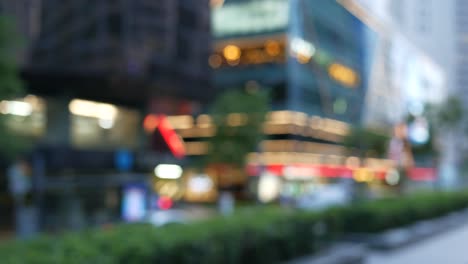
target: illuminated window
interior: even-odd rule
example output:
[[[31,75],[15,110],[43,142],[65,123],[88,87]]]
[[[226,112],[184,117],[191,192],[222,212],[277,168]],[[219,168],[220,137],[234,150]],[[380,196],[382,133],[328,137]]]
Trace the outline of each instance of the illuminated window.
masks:
[[[231,44],[217,49],[215,54],[211,55],[208,62],[211,67],[216,69],[224,65],[236,66],[238,65],[243,66],[256,65],[270,63],[283,63],[286,61],[285,52],[285,40],[276,36],[277,40],[269,40],[265,42],[262,40],[253,40],[251,43],[239,45],[235,44]]]
[[[5,115],[5,120],[7,128],[16,133],[27,136],[36,137],[40,137],[44,135],[46,130],[46,104],[44,100],[38,97],[31,95],[29,95],[24,98],[8,101],[0,101],[0,114]]]
[[[71,140],[73,145],[80,148],[105,148],[126,147],[131,148],[136,147],[138,141],[139,119],[139,114],[135,111],[116,106],[109,104],[100,103],[89,101],[75,99],[70,102],[69,107],[71,114]]]

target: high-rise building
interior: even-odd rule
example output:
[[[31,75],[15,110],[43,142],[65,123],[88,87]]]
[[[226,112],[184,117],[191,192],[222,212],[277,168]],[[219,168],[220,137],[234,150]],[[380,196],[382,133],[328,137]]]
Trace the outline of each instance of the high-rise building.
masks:
[[[210,21],[208,0],[194,2],[185,0],[171,1],[126,0],[122,1],[84,1],[80,0],[68,1],[44,0],[42,4],[41,21],[41,33],[34,47],[33,59],[28,68],[33,80],[44,77],[68,77],[77,79],[76,87],[71,88],[71,93],[87,97],[96,96],[108,101],[127,101],[137,104],[154,94],[165,94],[177,97],[208,97],[210,93],[200,93],[195,91],[209,88],[209,70],[207,59],[210,52]],[[70,84],[60,83],[63,89]]]
[[[309,1],[261,0],[263,1],[225,1],[223,6],[213,8],[213,32],[216,39],[215,52],[210,59],[210,63],[214,70],[214,84],[219,88],[241,87],[255,85],[270,87],[273,95],[273,108],[279,110],[293,110],[313,115],[317,115],[356,124],[360,123],[362,111],[361,107],[365,92],[363,33],[362,23],[334,1],[329,2]]]
[[[424,1],[424,5],[417,1],[392,1],[340,0],[342,4],[369,26],[373,30],[366,37],[369,43],[368,56],[370,68],[370,81],[368,99],[369,105],[367,121],[372,124],[376,119],[385,119],[389,124],[401,122],[407,113],[419,109],[421,104],[440,102],[446,94],[446,88],[451,82],[445,71],[446,67],[442,61],[447,58],[439,52],[437,56],[440,60],[431,56],[432,50],[439,50],[445,47],[442,43],[437,44],[427,39],[436,31],[440,31],[442,22],[437,25],[427,21],[434,11],[434,1]],[[393,106],[394,111],[389,111],[384,105]],[[384,110],[387,114],[380,115],[380,110]]]
[[[119,191],[124,184],[131,182],[144,182],[151,174],[156,164],[163,163],[162,155],[155,155],[146,143],[142,123],[144,114],[150,112],[160,114],[190,114],[213,97],[211,89],[208,57],[211,53],[210,14],[209,0],[119,0],[71,0],[67,1],[43,0],[39,9],[40,16],[35,26],[40,27],[39,33],[34,36],[22,73],[30,95],[26,97],[0,102],[0,113],[6,114],[7,126],[15,132],[32,138],[37,144],[29,160],[33,168],[34,187],[47,204],[59,201],[57,207],[45,206],[36,199],[34,204],[42,210],[43,227],[83,226],[96,224],[94,215],[99,214],[108,221],[119,218]],[[54,223],[49,216],[59,214],[65,216]],[[18,20],[25,21],[16,12],[6,12]],[[106,202],[108,194],[113,197],[112,210]],[[27,1],[2,1],[7,3]],[[77,192],[67,192],[70,188]],[[76,219],[70,223],[66,219]]]
[[[344,162],[350,153],[341,145],[343,138],[349,131],[351,125],[360,126],[367,83],[364,39],[364,25],[355,17],[335,1],[281,0],[227,0],[215,2],[212,13],[212,27],[215,40],[214,51],[209,60],[210,65],[213,69],[214,84],[219,90],[234,88],[250,90],[261,89],[269,89],[272,99],[272,112],[268,114],[264,130],[267,139],[260,144],[259,153],[254,153],[247,158],[249,163],[281,164],[285,166],[299,162],[312,163]],[[192,139],[198,128],[190,127],[181,133],[184,137]],[[194,143],[195,155],[200,155],[204,150]]]
[[[19,42],[17,46],[19,49],[17,55],[18,62],[22,65],[27,64],[30,57],[31,46],[40,32],[40,20],[41,4],[42,0],[15,0],[17,1],[2,0],[0,3],[0,14],[4,15],[11,19],[14,26],[14,29],[18,35]]]
[[[463,0],[436,1],[432,0],[404,1],[384,0],[380,1],[360,0],[340,0],[340,2],[364,21],[378,31],[382,38],[392,41],[400,51],[396,54],[396,59],[407,65],[403,70],[408,78],[400,87],[409,101],[419,100],[428,103],[439,103],[450,94],[455,95],[465,104],[468,100],[465,93],[468,82],[466,75],[467,62],[465,52],[468,45],[466,34],[466,17],[468,10],[468,2]],[[461,168],[463,149],[467,148],[468,144],[459,144],[463,139],[463,130],[445,129],[439,131],[439,177],[441,185],[454,187],[458,185],[458,175]]]

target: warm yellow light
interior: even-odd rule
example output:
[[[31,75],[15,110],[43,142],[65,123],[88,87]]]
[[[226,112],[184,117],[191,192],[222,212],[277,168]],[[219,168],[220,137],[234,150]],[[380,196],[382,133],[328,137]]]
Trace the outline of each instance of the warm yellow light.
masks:
[[[202,155],[207,154],[209,145],[205,142],[186,142],[185,145],[187,155],[192,155],[190,156],[198,155]]]
[[[354,171],[354,173],[353,178],[358,182],[370,182],[374,180],[375,179],[374,172],[366,168],[362,168]]]
[[[111,120],[115,119],[118,114],[118,110],[116,106],[109,104],[95,102],[77,99],[75,99],[70,102],[69,107],[70,112],[75,115],[82,116],[91,117],[106,120]]]
[[[226,59],[231,62],[239,60],[240,56],[241,56],[241,52],[240,48],[234,45],[229,45],[225,47],[223,51],[223,54]]]
[[[360,165],[360,159],[357,157],[348,157],[345,162],[346,166],[349,168],[354,168],[354,169],[359,167]]]
[[[160,195],[162,196],[166,196],[176,200],[180,199],[183,193],[182,194],[181,188],[178,183],[174,181],[160,180],[161,181],[156,181],[153,186],[154,190]]]
[[[188,129],[193,127],[194,120],[192,116],[188,115],[181,115],[179,116],[168,116],[167,118],[173,129]]]
[[[215,135],[216,133],[216,128],[213,126],[205,128],[200,128],[198,132],[198,136],[201,137],[211,137]]]
[[[197,121],[197,126],[201,128],[206,128],[212,126],[212,120],[211,116],[205,114],[201,114],[203,115],[198,116]]]
[[[306,126],[307,124],[308,117],[307,114],[300,112],[295,112],[294,115],[294,121],[293,123],[298,126]]]
[[[281,51],[279,43],[276,41],[267,41],[265,44],[265,49],[267,54],[273,57],[277,56],[279,55]]]
[[[303,55],[304,54],[297,54],[297,61],[301,64],[306,64],[310,62],[311,58],[311,57]]]
[[[268,135],[287,134],[291,132],[292,130],[292,126],[287,124],[279,124],[265,123],[263,127],[263,132]]]
[[[359,78],[356,72],[348,67],[338,63],[334,63],[330,65],[328,70],[330,77],[341,83],[346,86],[350,87],[354,87],[358,84],[359,80]]]
[[[222,64],[222,58],[221,56],[217,54],[214,54],[209,57],[209,65],[213,68],[219,68]]]
[[[272,111],[274,112],[270,112],[267,117],[268,123],[275,124],[291,124],[291,122],[294,117],[294,112],[290,111]]]
[[[323,128],[323,126],[324,126],[321,118],[317,116],[312,116],[310,119],[310,127],[315,130],[319,130]]]

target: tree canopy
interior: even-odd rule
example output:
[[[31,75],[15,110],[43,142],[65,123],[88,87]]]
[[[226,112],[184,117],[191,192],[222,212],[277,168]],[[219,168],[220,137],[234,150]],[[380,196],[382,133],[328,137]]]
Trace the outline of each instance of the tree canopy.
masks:
[[[390,139],[389,135],[385,135],[363,127],[354,127],[350,132],[344,139],[343,143],[347,148],[352,149],[358,149],[362,152],[361,155],[365,153],[366,155],[370,155],[376,157],[384,157],[386,153],[387,149],[387,145]]]
[[[464,108],[462,103],[458,97],[454,96],[449,96],[443,103],[436,105],[428,105],[427,107],[426,114],[429,118],[437,127],[442,128],[453,128],[457,126],[462,122],[464,113]]]
[[[23,86],[19,76],[19,72],[16,60],[16,51],[18,47],[18,43],[12,22],[7,17],[0,17],[0,102],[20,96],[23,91]],[[10,157],[20,150],[23,144],[20,143],[20,139],[7,130],[5,121],[7,116],[0,114],[0,156],[6,157]],[[5,107],[4,103],[0,108]]]
[[[210,149],[206,162],[228,164],[242,167],[245,163],[245,159],[248,153],[255,151],[259,142],[263,136],[262,128],[265,117],[269,107],[269,96],[267,92],[260,90],[247,92],[242,90],[232,89],[225,92],[218,97],[212,106],[211,113],[217,132],[215,136],[210,139]]]

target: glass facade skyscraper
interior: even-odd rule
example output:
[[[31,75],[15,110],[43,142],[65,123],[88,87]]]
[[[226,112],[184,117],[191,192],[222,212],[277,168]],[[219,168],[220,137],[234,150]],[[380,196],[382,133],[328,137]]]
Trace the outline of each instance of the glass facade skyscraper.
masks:
[[[334,1],[316,1],[292,0],[290,6],[290,21],[288,29],[289,43],[289,55],[287,65],[288,83],[288,93],[287,108],[315,115],[324,116],[352,123],[359,123],[362,110],[362,104],[365,94],[364,57],[363,24],[351,14]]]
[[[224,6],[213,9],[212,22],[216,41],[215,52],[210,59],[210,64],[215,70],[215,85],[219,88],[241,87],[245,85],[258,85],[268,87],[272,90],[274,110],[291,110],[334,119],[356,124],[360,122],[366,88],[365,71],[363,25],[360,21],[335,1],[286,0],[264,0],[260,1],[226,1]]]

